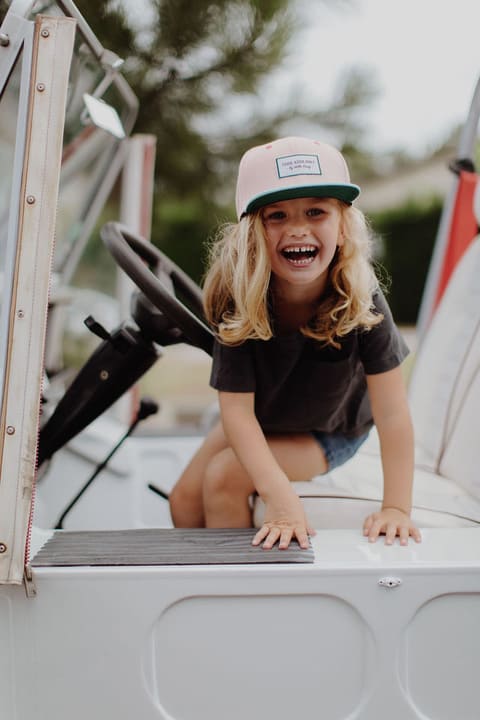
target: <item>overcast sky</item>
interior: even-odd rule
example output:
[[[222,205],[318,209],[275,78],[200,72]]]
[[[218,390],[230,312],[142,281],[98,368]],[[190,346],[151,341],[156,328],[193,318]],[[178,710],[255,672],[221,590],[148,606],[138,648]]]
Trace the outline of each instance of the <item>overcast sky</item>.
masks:
[[[465,119],[480,71],[480,0],[350,0],[349,4],[336,0],[332,0],[329,8],[312,0],[306,0],[304,14],[308,20],[295,43],[295,52],[290,56],[289,67],[291,72],[305,81],[312,100],[329,98],[340,75],[346,68],[354,66],[370,69],[379,88],[379,97],[365,116],[372,131],[366,138],[371,147],[382,150],[400,147],[419,154],[441,142],[452,128]]]
[[[289,86],[298,78],[311,105],[317,108],[329,101],[342,74],[350,67],[363,68],[370,74],[378,88],[378,97],[365,114],[365,122],[371,130],[365,137],[365,144],[375,150],[405,149],[414,154],[422,154],[443,142],[450,131],[465,120],[480,72],[480,0],[321,0],[297,0],[301,22],[283,70],[267,81],[266,97],[290,98]],[[122,0],[134,16],[142,7],[141,16],[145,22],[147,2],[142,0]],[[239,108],[234,104],[236,114]]]

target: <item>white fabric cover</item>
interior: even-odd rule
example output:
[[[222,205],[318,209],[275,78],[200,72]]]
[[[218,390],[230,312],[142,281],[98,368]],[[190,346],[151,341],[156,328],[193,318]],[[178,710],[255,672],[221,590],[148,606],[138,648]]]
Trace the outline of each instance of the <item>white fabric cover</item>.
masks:
[[[478,468],[480,457],[478,411],[480,407],[480,384],[478,377],[480,362],[480,240],[476,239],[465,254],[454,273],[426,337],[419,351],[409,390],[410,401],[415,430],[417,453],[417,464],[445,476],[480,499],[480,479],[478,475]]]
[[[311,482],[293,483],[294,487],[303,500],[308,519],[313,526],[318,528],[361,529],[364,518],[370,513],[379,510],[382,497],[382,473],[380,457],[377,452],[362,449],[352,460],[328,474],[314,478]],[[473,497],[449,479],[425,470],[417,469],[415,473],[412,518],[421,527],[462,527],[473,526],[480,522],[480,499]],[[254,520],[256,526],[260,525],[264,510],[263,502],[256,500]]]

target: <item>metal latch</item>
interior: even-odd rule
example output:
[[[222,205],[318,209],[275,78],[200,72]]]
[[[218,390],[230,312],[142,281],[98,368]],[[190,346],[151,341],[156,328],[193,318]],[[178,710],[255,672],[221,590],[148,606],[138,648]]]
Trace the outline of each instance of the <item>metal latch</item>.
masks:
[[[34,580],[33,573],[32,569],[30,565],[26,565],[24,569],[24,582],[25,586],[26,594],[28,598],[36,598],[37,592]]]
[[[388,576],[381,578],[378,582],[379,585],[387,588],[392,589],[401,585],[402,584],[402,580],[400,578],[391,576]]]

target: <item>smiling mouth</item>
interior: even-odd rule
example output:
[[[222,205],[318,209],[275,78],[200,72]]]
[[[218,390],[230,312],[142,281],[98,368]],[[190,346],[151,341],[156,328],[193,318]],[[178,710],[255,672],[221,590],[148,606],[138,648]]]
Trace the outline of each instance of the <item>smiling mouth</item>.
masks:
[[[318,254],[319,250],[318,248],[312,245],[305,245],[303,246],[297,246],[287,247],[281,250],[281,255],[290,263],[296,266],[305,266],[310,264]]]

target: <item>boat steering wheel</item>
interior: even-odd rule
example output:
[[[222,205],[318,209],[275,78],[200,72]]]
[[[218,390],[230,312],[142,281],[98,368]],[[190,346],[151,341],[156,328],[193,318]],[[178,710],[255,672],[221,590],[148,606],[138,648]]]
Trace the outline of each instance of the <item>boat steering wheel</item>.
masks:
[[[206,324],[200,319],[203,315],[202,294],[200,289],[188,275],[155,246],[132,232],[125,226],[117,222],[108,222],[101,229],[101,238],[117,263],[139,289],[158,310],[162,312],[170,323],[181,331],[187,341],[211,354],[213,345],[213,334]],[[177,298],[176,293],[180,294],[189,304],[193,312]]]

